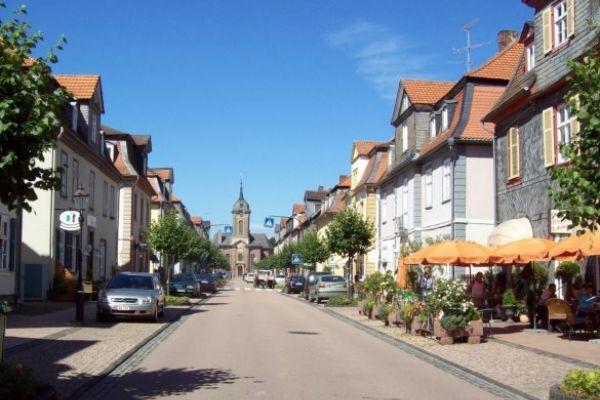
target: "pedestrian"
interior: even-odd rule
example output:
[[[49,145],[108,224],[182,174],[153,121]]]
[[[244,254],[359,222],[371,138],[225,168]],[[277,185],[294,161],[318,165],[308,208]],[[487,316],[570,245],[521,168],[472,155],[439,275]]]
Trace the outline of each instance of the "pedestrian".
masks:
[[[473,302],[476,308],[482,308],[485,303],[486,293],[486,289],[485,284],[483,278],[483,272],[478,272],[475,277],[475,278],[470,284],[467,290],[470,294]]]
[[[556,298],[556,285],[552,283],[548,285],[548,286],[541,295],[536,306],[536,312],[539,317],[539,321],[538,326],[545,328],[550,329],[548,318],[548,310],[546,304],[547,300],[552,298]]]
[[[431,294],[434,288],[434,279],[431,275],[429,268],[425,268],[423,275],[420,280],[419,283],[420,295],[421,301],[425,301],[427,297]]]

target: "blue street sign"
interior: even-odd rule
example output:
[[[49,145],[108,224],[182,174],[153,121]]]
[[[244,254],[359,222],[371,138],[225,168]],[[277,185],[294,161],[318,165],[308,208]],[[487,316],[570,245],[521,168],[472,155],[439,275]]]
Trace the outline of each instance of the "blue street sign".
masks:
[[[264,226],[268,228],[273,228],[274,224],[274,218],[270,217],[266,217],[264,221]]]
[[[227,233],[232,233],[232,226],[230,225],[226,225],[224,228],[224,232]]]
[[[300,265],[302,263],[301,258],[299,254],[293,253],[291,259],[291,263],[294,265]]]

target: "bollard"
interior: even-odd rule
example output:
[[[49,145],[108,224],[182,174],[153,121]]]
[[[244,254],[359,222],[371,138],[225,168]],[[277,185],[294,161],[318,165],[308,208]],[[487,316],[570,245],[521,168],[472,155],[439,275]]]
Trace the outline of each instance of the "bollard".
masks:
[[[0,303],[0,364],[4,363],[4,343],[6,326],[7,316],[8,312],[12,312],[12,306],[11,308],[7,301],[3,300]]]

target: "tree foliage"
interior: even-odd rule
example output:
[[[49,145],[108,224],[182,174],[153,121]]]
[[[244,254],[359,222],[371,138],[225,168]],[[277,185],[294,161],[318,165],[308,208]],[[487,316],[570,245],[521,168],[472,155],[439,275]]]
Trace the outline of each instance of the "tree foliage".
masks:
[[[573,227],[595,230],[600,228],[600,77],[600,60],[596,51],[588,51],[581,61],[570,61],[569,64],[573,71],[573,75],[569,77],[570,89],[566,97],[571,109],[572,115],[576,117],[580,128],[570,144],[561,144],[560,150],[565,157],[571,161],[567,164],[556,166],[550,169],[550,175],[557,185],[549,189],[549,193],[554,202],[556,208],[560,209],[559,217],[570,220]]]
[[[331,253],[328,248],[327,243],[319,238],[317,233],[313,230],[309,230],[304,236],[297,246],[297,251],[300,255],[305,267],[311,269],[315,269],[317,263],[321,263],[327,260]]]
[[[23,5],[8,19],[0,21],[0,101],[0,189],[0,201],[12,209],[17,208],[31,210],[29,203],[37,199],[36,189],[46,190],[57,188],[60,182],[56,172],[50,168],[44,168],[39,161],[43,160],[44,153],[54,145],[62,119],[62,110],[68,99],[66,92],[53,79],[50,64],[58,62],[56,51],[61,49],[66,40],[63,36],[57,45],[50,49],[47,56],[34,59],[31,52],[44,40],[40,32],[29,34],[30,25],[21,19],[27,12]],[[4,3],[0,3],[0,9],[5,9]]]
[[[350,208],[346,208],[335,215],[329,226],[327,237],[327,245],[331,253],[335,253],[343,257],[348,257],[348,266],[350,266],[354,255],[361,255],[366,253],[372,245],[374,234],[374,227],[371,223],[363,219],[361,215],[355,210]],[[346,273],[350,274],[350,267]],[[348,279],[353,278],[348,275]]]
[[[177,262],[188,256],[190,252],[189,247],[191,239],[188,229],[178,217],[175,211],[169,210],[156,220],[152,222],[148,234],[148,242],[152,251],[161,254],[161,256],[172,258],[173,262]]]

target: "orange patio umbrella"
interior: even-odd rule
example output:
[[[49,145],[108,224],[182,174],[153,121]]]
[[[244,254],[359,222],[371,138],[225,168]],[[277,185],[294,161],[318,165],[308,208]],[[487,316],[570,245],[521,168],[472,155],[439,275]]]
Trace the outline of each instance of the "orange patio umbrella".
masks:
[[[545,261],[549,260],[549,251],[557,244],[554,242],[546,239],[532,238],[526,238],[511,242],[491,251],[490,258],[490,262],[494,264],[526,264],[535,261]]]
[[[581,235],[573,235],[559,242],[550,250],[549,255],[552,259],[559,260],[568,260],[579,259],[590,256],[600,255],[600,231],[590,232],[592,231],[587,231]]]
[[[489,257],[491,250],[489,247],[474,242],[468,241],[453,240],[434,244],[422,249],[407,257],[402,261],[406,264],[450,264],[454,265],[489,264]]]

